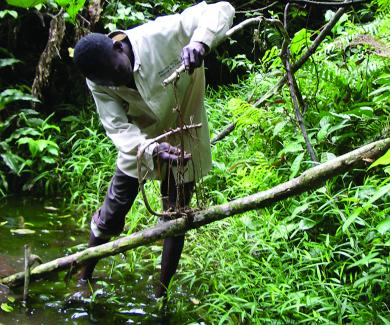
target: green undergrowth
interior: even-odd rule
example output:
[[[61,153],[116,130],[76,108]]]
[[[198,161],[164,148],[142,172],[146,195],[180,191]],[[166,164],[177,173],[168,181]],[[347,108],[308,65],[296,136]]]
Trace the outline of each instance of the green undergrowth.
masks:
[[[390,322],[389,305],[389,285],[390,169],[382,165],[368,170],[364,167],[336,177],[318,189],[261,209],[223,220],[189,233],[178,273],[170,288],[169,302],[171,310],[184,323],[231,324],[292,323],[386,323]],[[236,127],[233,132],[213,146],[213,169],[197,188],[205,195],[201,203],[207,206],[224,203],[232,199],[264,190],[293,178],[312,166],[292,108],[289,92],[286,86],[260,107],[253,107],[254,103],[284,75],[277,49],[268,50],[261,62],[250,63],[241,56],[232,60],[238,60],[248,68],[248,74],[236,85],[208,90],[206,103],[212,137],[234,120]],[[324,162],[367,143],[389,136],[390,125],[389,114],[389,59],[382,55],[379,47],[388,44],[389,19],[386,15],[363,26],[354,23],[351,16],[345,16],[309,61],[296,74],[306,105],[304,117],[309,137],[319,161]],[[74,136],[63,140],[63,146],[69,149],[59,170],[64,191],[68,191],[80,224],[86,225],[92,212],[101,203],[114,168],[116,153],[98,124],[96,115],[84,112],[81,116],[66,118],[68,132]],[[113,269],[114,275],[124,269],[130,273],[144,265],[158,270],[160,248],[153,246],[139,248],[126,254],[126,262]],[[128,234],[155,224],[156,218],[147,213],[140,194],[128,216],[124,233]],[[150,203],[155,210],[160,206],[157,182],[148,182],[147,190]],[[309,46],[311,32],[306,30],[293,39],[297,42],[303,37]],[[297,58],[302,51],[302,45],[291,53]]]
[[[390,169],[383,167],[357,169],[328,181],[323,187],[265,208],[221,221],[189,233],[180,271],[174,285],[191,293],[191,299],[181,297],[172,293],[171,299],[176,312],[191,316],[194,323],[202,321],[213,324],[294,323],[386,323],[390,322],[389,299],[389,255]],[[362,145],[389,135],[389,59],[378,54],[378,44],[359,42],[374,39],[382,44],[388,44],[388,16],[358,27],[346,17],[336,28],[332,38],[328,38],[313,57],[296,75],[307,106],[304,117],[309,136],[319,160],[323,162]],[[248,66],[249,76],[237,85],[210,91],[207,101],[211,129],[216,133],[234,120],[237,126],[232,133],[213,147],[213,170],[203,183],[209,204],[225,203],[234,198],[264,190],[294,177],[311,166],[304,141],[295,121],[287,86],[258,109],[253,106],[257,99],[278,81],[282,71],[275,52],[270,51],[265,58],[271,56],[268,67],[266,60],[257,66]],[[363,38],[363,34],[373,38]]]
[[[389,200],[390,180],[373,175],[366,177],[361,185],[353,185],[353,179],[346,175],[327,182],[325,186],[309,194],[304,194],[258,211],[254,211],[213,224],[204,229],[190,233],[177,284],[184,287],[201,302],[193,307],[186,300],[173,301],[180,304],[176,311],[193,311],[194,321],[205,320],[211,323],[261,323],[265,322],[284,323],[306,322],[337,323],[345,322],[360,323],[370,322],[387,323],[389,319],[388,301],[389,285],[389,238],[388,234],[390,205]]]

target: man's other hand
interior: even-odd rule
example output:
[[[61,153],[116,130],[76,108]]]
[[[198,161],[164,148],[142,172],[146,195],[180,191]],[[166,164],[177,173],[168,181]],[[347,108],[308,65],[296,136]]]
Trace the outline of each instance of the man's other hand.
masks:
[[[183,63],[185,67],[189,74],[192,74],[195,68],[201,67],[203,60],[204,57],[208,51],[208,46],[200,42],[191,42],[183,48],[181,54],[182,63]]]
[[[179,164],[180,161],[181,163],[182,158],[182,154],[180,149],[174,146],[172,146],[168,143],[166,142],[162,142],[155,147],[154,151],[154,155],[158,157],[164,161],[171,163],[175,166]],[[186,164],[191,158],[191,154],[184,152],[183,163]]]

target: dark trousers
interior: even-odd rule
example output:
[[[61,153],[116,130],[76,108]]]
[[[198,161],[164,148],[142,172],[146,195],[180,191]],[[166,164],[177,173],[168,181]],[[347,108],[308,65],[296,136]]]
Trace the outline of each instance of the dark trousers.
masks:
[[[90,242],[89,245],[94,246],[107,242],[110,236],[120,234],[123,229],[125,222],[125,218],[133,203],[138,193],[139,187],[138,180],[125,174],[117,168],[115,173],[111,181],[104,201],[100,209],[93,215],[93,220],[99,232],[99,236],[95,236],[91,230]],[[164,240],[161,267],[160,287],[157,291],[157,296],[163,296],[169,283],[177,268],[184,244],[184,235],[180,235],[175,237],[171,237]],[[181,191],[180,202],[177,201],[177,189],[175,179],[172,172],[168,171],[167,176],[161,183],[160,190],[161,190],[163,210],[173,209],[177,206],[183,207],[189,205],[193,190],[194,182],[185,183]],[[84,278],[90,278],[97,261],[97,259],[85,266],[82,276]]]

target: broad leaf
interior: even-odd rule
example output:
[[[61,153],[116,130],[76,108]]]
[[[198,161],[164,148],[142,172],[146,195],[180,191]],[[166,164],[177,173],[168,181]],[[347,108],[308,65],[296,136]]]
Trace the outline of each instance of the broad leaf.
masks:
[[[20,63],[21,61],[17,59],[13,58],[7,58],[5,59],[0,59],[0,68],[6,67],[7,66],[11,66],[17,63]]]
[[[56,3],[65,9],[72,21],[74,21],[77,14],[83,9],[85,2],[85,0],[55,0]]]
[[[388,231],[389,231],[390,227],[390,217],[387,217],[387,218],[378,224],[376,228],[379,233],[383,235]]]
[[[12,153],[8,152],[6,153],[1,154],[1,156],[4,162],[15,174],[19,175],[23,166],[24,159]]]
[[[370,169],[376,166],[381,165],[389,165],[390,163],[390,148],[384,155],[379,158],[373,163],[370,165],[368,169]]]
[[[33,7],[39,4],[46,2],[45,0],[7,0],[7,3],[10,5],[18,7],[27,8]]]
[[[290,169],[291,171],[290,177],[289,178],[290,180],[296,176],[300,168],[300,166],[304,156],[304,152],[302,153],[300,153],[294,160],[292,164]]]

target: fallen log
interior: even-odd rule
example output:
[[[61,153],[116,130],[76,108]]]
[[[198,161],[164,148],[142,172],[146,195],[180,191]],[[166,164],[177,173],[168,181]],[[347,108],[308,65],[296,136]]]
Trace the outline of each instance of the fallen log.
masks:
[[[204,210],[194,211],[182,217],[130,235],[102,245],[89,248],[71,255],[60,258],[40,265],[30,270],[30,281],[42,278],[52,273],[67,269],[75,269],[90,259],[107,257],[165,238],[194,229],[221,219],[248,211],[265,207],[287,198],[319,187],[327,180],[334,176],[344,172],[349,169],[366,164],[376,159],[385,153],[390,147],[390,137],[364,146],[324,163],[309,169],[299,176],[287,182],[283,183],[265,191],[231,201],[225,204],[210,207]],[[23,284],[24,272],[20,272],[0,279],[0,284],[12,287]]]

